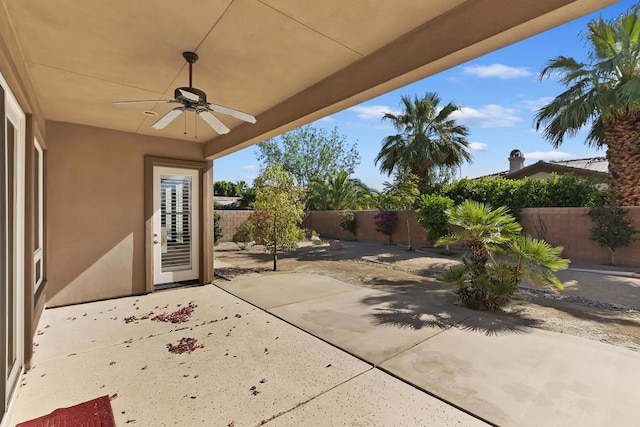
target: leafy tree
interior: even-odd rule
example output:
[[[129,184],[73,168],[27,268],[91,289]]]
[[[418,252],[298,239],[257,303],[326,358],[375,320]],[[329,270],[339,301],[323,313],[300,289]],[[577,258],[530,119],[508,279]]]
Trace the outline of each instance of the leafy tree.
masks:
[[[609,21],[599,18],[588,22],[586,37],[590,51],[587,62],[581,62],[571,57],[560,56],[549,61],[540,74],[540,79],[554,75],[560,75],[560,81],[567,89],[537,112],[535,118],[536,130],[544,125],[544,135],[554,147],[560,146],[567,137],[575,136],[583,127],[591,126],[586,142],[589,146],[602,147],[607,146],[607,156],[615,202],[620,206],[640,206],[640,169],[637,162],[640,157],[640,85],[640,6],[636,6],[623,15]]]
[[[617,248],[629,246],[632,243],[634,234],[640,233],[633,228],[632,224],[628,217],[628,209],[621,207],[608,204],[606,205],[596,206],[590,209],[589,216],[594,224],[594,226],[591,231],[591,239],[609,250],[611,258],[611,264],[616,266],[615,255]]]
[[[235,183],[228,181],[221,180],[214,182],[214,195],[220,196],[237,197],[242,196],[246,192],[248,187],[245,181],[239,181]]]
[[[299,235],[298,226],[302,221],[304,212],[302,203],[303,189],[297,184],[293,175],[284,170],[282,166],[276,163],[268,166],[254,181],[254,187],[256,195],[255,208],[257,220],[254,230],[254,236],[260,239],[273,256],[273,270],[277,271],[277,256],[278,250],[292,250],[297,247]]]
[[[238,208],[243,209],[252,209],[255,202],[256,197],[255,194],[255,189],[253,188],[247,188],[243,194],[242,193],[240,200],[236,203],[238,204]]]
[[[421,196],[421,207],[416,210],[418,223],[427,230],[427,240],[432,244],[442,237],[449,233],[448,218],[446,211],[454,207],[453,200],[445,196],[432,194]]]
[[[323,178],[317,177],[311,180],[309,191],[309,208],[312,210],[335,210],[358,209],[367,204],[366,196],[371,194],[373,191],[358,179],[350,178],[346,171],[341,171],[329,175]]]
[[[360,160],[360,156],[357,150],[357,144],[349,144],[345,136],[340,134],[336,126],[329,134],[323,129],[318,129],[310,125],[306,125],[281,135],[280,137],[262,142],[258,146],[257,159],[265,166],[280,163],[283,169],[293,175],[299,185],[306,189],[314,178],[320,178],[338,171],[344,171],[349,175],[353,173]]]
[[[412,174],[406,174],[403,176],[398,176],[396,181],[392,183],[385,182],[385,189],[379,199],[382,208],[393,209],[406,211],[407,243],[407,250],[414,250],[411,244],[410,221],[408,211],[413,210],[415,204],[420,193],[418,187],[418,177]]]
[[[422,193],[427,192],[436,177],[450,177],[458,167],[466,161],[471,161],[471,156],[468,150],[469,145],[467,138],[469,131],[467,127],[456,123],[450,115],[461,108],[452,102],[441,108],[439,96],[435,93],[427,93],[424,98],[402,96],[403,112],[397,115],[386,113],[382,119],[391,122],[398,133],[387,137],[383,140],[381,149],[375,159],[375,164],[380,163],[380,171],[389,175],[394,172],[409,172],[419,177],[418,187]]]
[[[523,279],[529,279],[534,285],[562,289],[562,285],[552,272],[567,268],[569,261],[559,257],[563,247],[553,247],[544,241],[520,235],[522,228],[508,212],[505,207],[492,209],[480,203],[468,200],[447,211],[451,224],[460,227],[460,231],[442,238],[435,242],[437,246],[448,244],[462,244],[471,248],[471,260],[464,258],[461,266],[451,268],[444,273],[443,280],[458,285],[456,292],[464,304],[474,309],[497,310],[509,300]],[[499,254],[510,258],[511,262],[495,259],[493,254]],[[494,262],[488,264],[489,259]]]

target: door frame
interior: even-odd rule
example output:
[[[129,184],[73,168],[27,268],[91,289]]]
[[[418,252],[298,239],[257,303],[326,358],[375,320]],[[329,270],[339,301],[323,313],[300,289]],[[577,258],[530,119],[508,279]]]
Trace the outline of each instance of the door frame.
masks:
[[[200,211],[199,207],[200,199],[200,181],[198,171],[193,169],[177,168],[171,168],[156,166],[154,170],[154,215],[153,220],[154,236],[154,288],[168,284],[199,279],[200,229]],[[162,180],[167,177],[173,179],[190,178],[188,193],[189,205],[189,268],[182,267],[176,270],[163,271],[162,257],[162,249],[164,245],[159,244],[165,237],[162,232]],[[167,249],[170,242],[166,241]],[[176,202],[181,204],[183,200]]]
[[[145,220],[145,289],[147,293],[154,292],[154,268],[153,205],[153,172],[155,167],[165,167],[197,170],[200,184],[199,199],[199,208],[200,212],[198,224],[198,238],[200,243],[199,254],[199,281],[204,284],[209,283],[213,280],[213,177],[212,162],[175,159],[150,156],[145,156],[144,172],[145,176],[144,202]]]
[[[14,148],[14,197],[13,230],[15,237],[13,248],[7,248],[13,252],[13,263],[16,304],[13,320],[16,326],[16,347],[15,364],[7,373],[6,358],[7,352],[6,331],[7,325],[4,320],[4,307],[7,302],[5,294],[0,295],[0,305],[2,309],[0,313],[0,347],[1,358],[0,376],[3,376],[1,395],[0,422],[6,420],[10,415],[17,391],[19,387],[20,378],[24,370],[25,346],[25,288],[24,284],[25,276],[25,237],[26,229],[25,206],[25,175],[26,171],[25,154],[27,142],[27,117],[11,91],[4,77],[0,73],[0,104],[0,132],[2,132],[0,139],[3,155],[1,160],[5,162],[7,154],[4,149],[6,142],[6,120],[12,120],[16,132],[16,144]],[[6,233],[11,227],[8,223],[8,217],[3,214],[6,206],[2,205],[2,213],[0,213],[0,226],[3,230],[0,255],[5,261],[7,254],[4,249],[6,242]],[[0,191],[0,196],[4,199],[8,196],[4,188],[7,183],[4,178],[6,170],[4,162],[0,169],[2,176],[0,182],[3,187]],[[0,268],[0,273],[6,281],[7,268]],[[6,282],[5,290],[12,284]]]

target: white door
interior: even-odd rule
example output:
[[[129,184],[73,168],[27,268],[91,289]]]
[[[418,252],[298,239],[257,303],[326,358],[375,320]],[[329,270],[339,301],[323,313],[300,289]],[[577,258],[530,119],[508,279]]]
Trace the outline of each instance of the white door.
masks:
[[[0,75],[0,85],[4,90],[4,117],[0,117],[3,122],[4,135],[0,135],[0,222],[0,234],[0,341],[2,365],[0,370],[3,374],[2,405],[0,416],[7,410],[17,386],[18,380],[23,367],[24,314],[23,307],[24,280],[23,276],[24,266],[24,172],[25,138],[25,116]]]
[[[199,175],[198,170],[154,166],[153,172],[153,225],[154,251],[154,285],[158,285],[197,280],[199,276]]]

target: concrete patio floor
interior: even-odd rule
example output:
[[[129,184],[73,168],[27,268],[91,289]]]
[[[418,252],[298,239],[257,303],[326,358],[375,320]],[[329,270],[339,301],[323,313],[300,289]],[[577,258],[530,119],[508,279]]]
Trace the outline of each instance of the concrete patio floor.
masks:
[[[276,274],[268,276],[240,278],[216,284],[230,292],[387,372],[485,420],[502,426],[640,426],[640,413],[634,408],[640,392],[640,354],[603,343],[508,323],[493,315],[475,312],[446,303],[437,292],[418,301],[415,294],[390,293],[349,285],[327,277],[304,274]]]
[[[319,425],[397,426],[431,425],[481,426],[483,422],[363,361],[214,286],[206,286],[169,290],[147,295],[45,310],[38,327],[33,369],[25,375],[12,411],[11,425],[46,414],[60,407],[70,406],[104,395],[111,396],[116,425],[161,426],[254,426],[263,423],[280,426]],[[293,275],[289,277],[251,278],[261,291],[251,290],[251,283],[229,283],[230,287],[254,292],[270,306],[280,305],[283,311],[300,303],[347,295],[354,290],[348,285],[318,276]],[[192,302],[197,305],[189,322],[178,324],[156,322],[148,319],[125,323],[125,317],[174,311]],[[195,338],[205,346],[189,354],[168,353],[167,346],[183,337]],[[403,330],[394,328],[399,335],[390,354],[425,340],[402,336]],[[297,298],[282,294],[284,307],[273,294],[282,283],[298,289]],[[395,335],[391,328],[379,338]],[[339,328],[348,326],[335,318]],[[363,331],[372,330],[364,322]]]

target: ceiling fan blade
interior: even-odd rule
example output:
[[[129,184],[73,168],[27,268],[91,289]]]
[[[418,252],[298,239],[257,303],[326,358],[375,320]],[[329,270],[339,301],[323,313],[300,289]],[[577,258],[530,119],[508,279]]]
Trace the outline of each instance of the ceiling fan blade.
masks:
[[[173,103],[178,102],[175,100],[136,100],[132,101],[117,101],[112,103],[112,104],[117,105],[134,104],[153,103]]]
[[[184,109],[179,107],[171,110],[163,116],[150,127],[156,129],[163,129],[184,111]]]
[[[201,116],[205,122],[206,122],[219,134],[224,134],[229,133],[230,129],[223,124],[220,120],[208,111],[199,111],[197,114]]]
[[[209,103],[206,106],[209,110],[234,117],[243,121],[251,123],[256,123],[255,117],[249,114],[223,106]]]
[[[190,100],[196,102],[198,102],[200,99],[199,95],[190,92],[182,89],[178,89],[181,94],[181,95]]]

